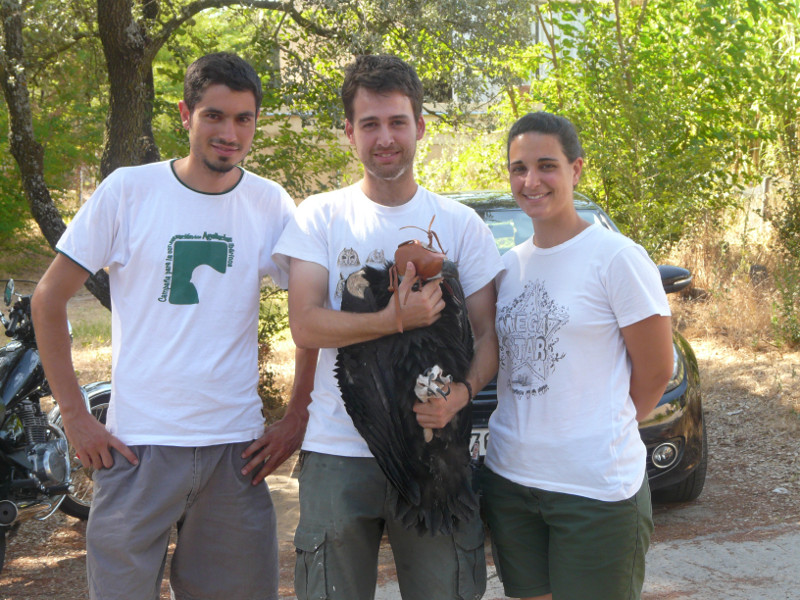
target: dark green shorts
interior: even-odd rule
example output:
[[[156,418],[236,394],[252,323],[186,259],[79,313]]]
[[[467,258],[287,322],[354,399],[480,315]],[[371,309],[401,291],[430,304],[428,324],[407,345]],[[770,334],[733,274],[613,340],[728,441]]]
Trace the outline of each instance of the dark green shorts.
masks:
[[[649,485],[646,479],[638,492],[631,499],[615,502],[606,502],[578,496],[525,487],[501,477],[484,466],[478,473],[497,571],[503,583],[505,595],[516,598],[537,596],[551,593],[560,600],[639,600],[645,571],[645,557],[653,527]]]

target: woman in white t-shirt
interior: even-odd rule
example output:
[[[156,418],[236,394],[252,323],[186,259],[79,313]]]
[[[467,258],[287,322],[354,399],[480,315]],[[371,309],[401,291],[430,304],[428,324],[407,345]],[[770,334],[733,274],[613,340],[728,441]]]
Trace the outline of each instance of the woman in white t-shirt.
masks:
[[[533,220],[535,234],[504,256],[505,269],[496,280],[498,295],[496,323],[499,342],[498,406],[489,423],[491,441],[480,477],[498,570],[508,596],[516,598],[618,600],[640,598],[644,576],[644,560],[653,526],[645,464],[646,454],[636,423],[650,413],[662,395],[671,373],[673,359],[669,308],[658,271],[642,247],[622,235],[581,219],[573,205],[573,190],[580,178],[584,155],[574,126],[562,117],[538,111],[522,117],[511,128],[506,146],[511,189],[518,206]]]

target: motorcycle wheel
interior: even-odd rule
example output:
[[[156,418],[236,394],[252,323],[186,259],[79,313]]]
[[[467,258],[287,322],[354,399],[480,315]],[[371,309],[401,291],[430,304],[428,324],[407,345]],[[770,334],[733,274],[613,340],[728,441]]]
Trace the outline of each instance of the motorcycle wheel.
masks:
[[[93,481],[92,477],[94,468],[82,466],[72,473],[72,483],[73,491],[65,496],[59,508],[63,512],[68,515],[83,520],[88,519],[93,493]],[[96,395],[90,400],[92,416],[105,425],[110,398],[110,393]],[[74,449],[70,444],[69,449],[70,464],[80,464]]]

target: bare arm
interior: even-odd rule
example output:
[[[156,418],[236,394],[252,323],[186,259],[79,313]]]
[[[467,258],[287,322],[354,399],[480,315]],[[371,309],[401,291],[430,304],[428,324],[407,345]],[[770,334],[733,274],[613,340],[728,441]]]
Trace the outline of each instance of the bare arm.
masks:
[[[309,418],[308,407],[311,402],[311,393],[313,389],[318,350],[297,348],[295,354],[295,373],[292,394],[283,418],[265,429],[265,433],[245,450],[242,457],[251,459],[241,471],[244,476],[260,467],[253,477],[252,482],[255,486],[273,472],[293,453],[301,446]]]
[[[630,394],[637,411],[637,421],[641,421],[651,413],[660,399],[671,376],[673,365],[673,354],[671,324],[671,318],[654,315],[643,320],[621,329],[632,367]]]
[[[496,375],[498,367],[498,342],[495,329],[496,295],[494,284],[491,282],[465,299],[474,337],[474,354],[467,377],[473,393],[477,393]],[[451,386],[451,393],[447,399],[433,398],[428,402],[415,404],[414,408],[420,426],[431,429],[442,428],[470,401],[469,392],[466,386],[460,383]]]
[[[297,346],[307,348],[336,348],[380,338],[397,332],[396,306],[393,300],[382,310],[374,313],[357,313],[338,311],[325,307],[328,291],[328,270],[318,264],[293,258],[290,263],[289,294],[289,313],[292,336]],[[402,329],[407,330],[429,325],[437,320],[444,306],[441,289],[437,281],[427,282],[420,291],[408,293],[415,271],[412,263],[408,263],[406,276],[395,293],[399,295],[401,306]]]
[[[65,256],[58,254],[38,284],[31,301],[32,314],[38,349],[49,384],[60,409],[67,437],[83,463],[94,468],[110,467],[114,464],[109,448],[116,448],[133,464],[137,463],[135,455],[118,439],[110,434],[88,411],[80,391],[80,387],[74,372],[71,356],[71,347],[67,324],[67,302],[80,288],[88,277],[87,271]]]

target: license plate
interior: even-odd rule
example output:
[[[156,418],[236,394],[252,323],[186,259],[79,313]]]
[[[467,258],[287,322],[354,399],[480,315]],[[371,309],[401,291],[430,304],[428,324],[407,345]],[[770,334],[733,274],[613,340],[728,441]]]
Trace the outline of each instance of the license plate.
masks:
[[[470,452],[472,459],[475,459],[486,454],[486,448],[488,443],[489,433],[489,429],[479,428],[473,428],[471,434]]]

